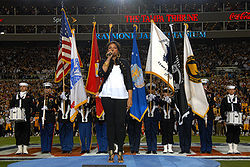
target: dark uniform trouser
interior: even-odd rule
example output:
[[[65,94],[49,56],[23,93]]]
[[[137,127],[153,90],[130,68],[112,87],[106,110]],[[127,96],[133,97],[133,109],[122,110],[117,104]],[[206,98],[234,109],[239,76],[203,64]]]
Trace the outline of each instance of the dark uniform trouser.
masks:
[[[51,152],[52,144],[53,140],[54,124],[55,123],[47,123],[49,124],[45,123],[44,126],[44,128],[42,128],[42,123],[40,123],[40,128],[41,144],[41,151],[44,152],[46,151]]]
[[[128,134],[130,147],[130,151],[137,151],[135,152],[139,151],[140,142],[140,138],[141,132],[142,123],[137,121],[138,120],[129,119],[128,122]]]
[[[27,146],[29,145],[30,137],[30,123],[28,122],[15,122],[15,131],[16,145],[27,145]]]
[[[158,120],[157,122],[156,118],[152,117],[153,118],[149,117],[146,117],[144,122],[145,124],[145,131],[146,139],[148,150],[149,151],[157,151],[157,138],[158,124]]]
[[[97,122],[96,125],[96,134],[98,146],[99,151],[102,152],[106,152],[107,150],[108,145],[107,136],[107,127],[106,122],[102,123]]]
[[[162,119],[164,120],[160,121],[160,125],[162,134],[162,145],[170,144],[174,144],[173,139],[173,134],[174,124],[174,120],[168,119]]]
[[[191,114],[187,114],[189,115],[183,120],[183,124],[178,126],[179,133],[179,137],[181,150],[183,152],[190,152],[191,142],[191,133],[192,119],[192,112]]]
[[[118,146],[118,151],[121,152],[123,151],[123,146],[126,134],[125,121],[126,117],[126,113],[127,99],[113,99],[106,97],[102,97],[101,100],[106,116],[107,128],[107,132],[108,140],[109,150],[114,150],[114,143],[116,138]]]
[[[72,151],[73,145],[73,123],[70,122],[64,123],[59,122],[59,132],[60,142],[62,150],[63,151]]]
[[[79,125],[79,132],[81,143],[81,151],[90,151],[91,140],[92,132],[92,122],[79,122],[78,127]]]
[[[227,143],[232,143],[239,144],[240,140],[239,138],[240,134],[240,126],[236,125],[238,126],[231,125],[227,125],[226,140]]]
[[[205,121],[204,119],[199,117],[198,120],[198,124],[200,139],[201,148],[200,149],[201,152],[211,152],[212,150],[212,134],[213,124],[213,120],[207,120],[207,128],[205,125]]]

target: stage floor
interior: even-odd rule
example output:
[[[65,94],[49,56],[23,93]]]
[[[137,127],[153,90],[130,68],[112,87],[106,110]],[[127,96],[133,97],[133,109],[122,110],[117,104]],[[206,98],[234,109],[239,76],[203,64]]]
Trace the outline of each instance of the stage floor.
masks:
[[[124,155],[124,163],[118,163],[117,160],[117,155],[115,158],[115,163],[107,163],[108,157],[107,155],[104,156],[85,156],[52,158],[41,159],[24,161],[15,163],[8,165],[8,167],[64,167],[82,167],[82,165],[125,165],[128,167],[216,167],[220,166],[220,163],[216,161],[206,159],[189,157],[179,156],[152,155]]]
[[[98,155],[103,156],[107,156],[107,154],[96,154],[98,150],[96,144],[92,146],[90,153],[88,153],[80,154],[81,150],[80,146],[79,144],[75,144],[71,154],[62,154],[60,145],[56,144],[57,145],[53,145],[52,152],[51,154],[41,154],[41,150],[40,145],[30,145],[28,149],[29,154],[27,155],[15,155],[17,148],[15,145],[10,146],[6,146],[0,147],[0,160],[15,160],[19,161],[26,160],[30,160],[47,158],[64,157],[87,156],[93,156]],[[240,159],[249,160],[250,158],[250,144],[248,143],[241,143],[238,148],[241,153],[242,154],[235,154],[229,155],[227,154],[228,148],[227,144],[217,143],[213,143],[213,147],[212,154],[201,154],[200,151],[200,144],[198,143],[192,143],[191,152],[191,154],[179,154],[180,150],[180,146],[176,143],[173,148],[174,152],[173,154],[163,154],[163,146],[159,144],[158,143],[157,151],[157,155],[170,156],[192,157],[209,159],[220,160],[227,159],[227,160],[231,159],[235,159],[239,160]],[[140,148],[140,154],[135,154],[138,155],[149,155],[147,154],[146,154],[147,148],[146,143],[141,143]],[[130,153],[129,145],[125,143],[124,147],[125,155],[136,155]]]

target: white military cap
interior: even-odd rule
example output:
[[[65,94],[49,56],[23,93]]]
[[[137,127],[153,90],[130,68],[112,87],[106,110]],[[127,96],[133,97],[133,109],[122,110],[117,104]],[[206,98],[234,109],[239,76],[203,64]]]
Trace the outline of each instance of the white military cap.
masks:
[[[24,82],[22,82],[18,84],[20,85],[18,86],[24,86],[28,87],[28,84]]]
[[[44,87],[50,87],[51,89],[52,85],[50,82],[46,82],[42,85],[44,85]]]
[[[228,84],[227,89],[234,89],[237,88],[233,85],[229,85]]]
[[[201,79],[202,84],[206,84],[210,81],[208,79],[204,78],[205,79]]]

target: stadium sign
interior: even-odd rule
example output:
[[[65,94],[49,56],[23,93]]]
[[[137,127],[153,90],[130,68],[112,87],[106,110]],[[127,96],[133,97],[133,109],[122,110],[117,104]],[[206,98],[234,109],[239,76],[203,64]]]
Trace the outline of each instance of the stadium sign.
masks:
[[[132,40],[133,38],[133,33],[125,32],[121,32],[123,33],[116,33],[112,34],[114,39],[119,40]],[[191,38],[206,38],[206,32],[198,32],[194,31],[196,32],[188,32],[188,37]],[[141,40],[150,39],[150,33],[142,32],[137,34],[137,39]],[[109,38],[109,33],[102,33],[104,34],[97,33],[97,35],[96,35],[98,40],[108,40]],[[183,32],[174,32],[174,38],[183,38]],[[165,33],[169,38],[170,34],[171,33]]]
[[[250,20],[250,12],[243,12],[238,14],[232,13],[230,14],[229,19],[230,20]]]
[[[155,23],[162,22],[196,22],[200,21],[198,19],[199,14],[168,14],[164,15],[125,15],[126,23],[150,23],[150,20],[153,19]]]

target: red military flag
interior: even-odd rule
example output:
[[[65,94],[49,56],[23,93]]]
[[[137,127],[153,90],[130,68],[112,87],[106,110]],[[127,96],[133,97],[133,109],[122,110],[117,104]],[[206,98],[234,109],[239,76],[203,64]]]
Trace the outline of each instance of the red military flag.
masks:
[[[93,22],[93,26],[92,39],[91,53],[90,64],[88,72],[88,76],[86,84],[86,92],[92,94],[96,95],[97,94],[101,83],[101,79],[98,75],[99,64],[101,59],[100,56],[98,45],[97,43],[96,30],[95,28],[96,22]],[[103,113],[103,109],[100,98],[96,96],[96,114],[99,119]]]

